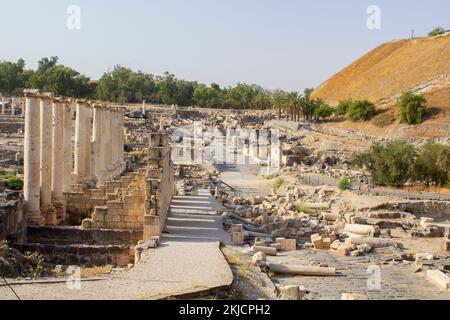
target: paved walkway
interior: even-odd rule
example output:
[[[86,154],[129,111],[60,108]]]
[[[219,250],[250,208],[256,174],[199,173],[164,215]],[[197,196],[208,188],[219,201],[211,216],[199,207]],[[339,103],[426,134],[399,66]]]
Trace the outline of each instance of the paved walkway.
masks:
[[[106,276],[101,281],[81,282],[81,289],[69,290],[66,283],[13,286],[13,288],[22,299],[81,299],[85,300],[98,299],[155,299],[173,295],[202,291],[209,289],[231,285],[233,276],[229,266],[219,248],[220,242],[227,243],[229,237],[222,227],[222,217],[215,215],[216,210],[221,208],[220,204],[204,190],[200,190],[199,196],[191,196],[175,197],[172,202],[171,211],[168,218],[166,231],[161,239],[160,248],[151,251],[141,262],[128,272],[117,273]],[[4,286],[0,288],[0,299],[16,299],[11,290]]]

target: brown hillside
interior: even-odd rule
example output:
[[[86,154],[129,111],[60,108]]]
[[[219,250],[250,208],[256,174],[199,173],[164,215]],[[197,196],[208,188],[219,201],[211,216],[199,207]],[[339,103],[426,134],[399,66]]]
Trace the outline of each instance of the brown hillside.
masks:
[[[341,100],[350,98],[357,99],[368,99],[378,105],[379,112],[385,112],[397,119],[398,113],[395,101],[401,93],[407,90],[425,94],[429,111],[426,121],[414,130],[408,130],[407,136],[428,136],[432,137],[449,136],[450,124],[450,35],[431,38],[419,38],[394,41],[381,45],[335,75],[318,87],[313,93],[313,97],[320,97],[330,104],[335,105]],[[379,128],[369,123],[362,124],[340,123],[334,125],[378,135],[389,135],[398,134],[401,127],[397,121],[385,128]]]

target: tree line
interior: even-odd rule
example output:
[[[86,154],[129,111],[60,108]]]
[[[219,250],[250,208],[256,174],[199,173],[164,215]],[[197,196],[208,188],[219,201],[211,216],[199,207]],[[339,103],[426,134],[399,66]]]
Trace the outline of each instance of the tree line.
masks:
[[[194,106],[210,108],[257,109],[269,109],[273,106],[272,92],[254,84],[239,83],[235,86],[222,87],[215,83],[208,85],[176,78],[173,74],[167,72],[162,75],[154,75],[140,71],[136,72],[131,69],[119,65],[114,67],[112,71],[105,72],[99,80],[94,81],[71,68],[58,63],[58,57],[52,57],[39,60],[36,70],[25,69],[25,61],[21,59],[16,62],[0,61],[0,91],[4,94],[21,95],[24,88],[34,88],[53,92],[58,95],[101,100],[119,103],[140,103],[144,100],[148,103],[185,106]]]

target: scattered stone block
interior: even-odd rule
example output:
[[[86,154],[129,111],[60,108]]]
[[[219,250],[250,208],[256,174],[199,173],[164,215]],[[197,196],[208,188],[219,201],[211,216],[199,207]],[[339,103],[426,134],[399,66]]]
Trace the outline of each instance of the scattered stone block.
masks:
[[[262,268],[266,268],[267,264],[266,263],[266,254],[263,252],[258,252],[254,254],[252,258],[252,265]]]
[[[323,249],[327,249],[326,250],[330,249],[332,242],[330,237],[324,237],[322,240],[322,245]]]
[[[243,226],[242,224],[233,224],[231,228],[231,232],[242,232],[244,231]]]
[[[233,245],[243,245],[245,239],[244,238],[244,233],[242,232],[232,232],[231,235],[231,241]]]
[[[338,254],[342,256],[348,256],[350,252],[350,250],[349,246],[343,243],[341,243],[338,248],[337,251]]]
[[[296,251],[297,249],[297,243],[295,239],[286,239],[285,244],[284,251]]]
[[[416,262],[426,260],[431,261],[435,258],[434,257],[432,254],[428,253],[417,253],[415,256],[415,260]]]
[[[271,246],[270,247],[274,248],[278,251],[281,251],[282,249],[281,245],[278,243],[273,243],[269,245]]]
[[[277,250],[274,248],[269,247],[253,246],[252,249],[253,253],[262,252],[266,254],[267,255],[272,256],[276,256],[277,254]]]
[[[338,250],[339,247],[341,243],[339,240],[335,240],[330,246],[330,249],[334,250]]]
[[[284,249],[286,245],[286,238],[284,238],[278,237],[280,238],[276,238],[276,243],[280,245],[281,246],[281,250],[285,250]]]
[[[341,297],[341,300],[368,300],[368,297],[364,295],[359,294],[355,294],[343,293]]]
[[[278,287],[278,288],[280,292],[279,296],[279,300],[303,300],[306,293],[306,289],[305,291],[304,289],[294,285],[290,285],[288,286]]]
[[[311,236],[311,242],[313,245],[315,249],[323,249],[323,241],[322,243],[323,238],[319,234],[315,234]]]
[[[426,274],[427,278],[434,284],[438,287],[444,290],[449,290],[450,286],[450,279],[447,275],[442,272],[438,270],[428,270]]]

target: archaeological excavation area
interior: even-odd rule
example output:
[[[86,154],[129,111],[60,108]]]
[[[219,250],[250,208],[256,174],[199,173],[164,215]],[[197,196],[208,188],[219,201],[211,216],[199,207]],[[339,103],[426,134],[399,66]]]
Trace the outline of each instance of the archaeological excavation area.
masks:
[[[23,185],[15,191],[7,178],[1,179],[0,236],[0,272],[22,299],[205,299],[330,300],[420,300],[450,299],[450,197],[444,193],[371,186],[368,174],[352,165],[350,159],[354,152],[367,149],[377,138],[315,124],[290,121],[275,111],[243,111],[198,109],[155,105],[121,105],[62,97],[38,90],[25,90],[23,97],[5,98],[0,119],[0,147],[3,176],[15,175],[23,178]],[[0,299],[16,299],[10,288],[4,282],[0,287]],[[352,182],[352,187],[341,189],[338,182],[345,176]],[[417,138],[419,145],[427,142]]]

